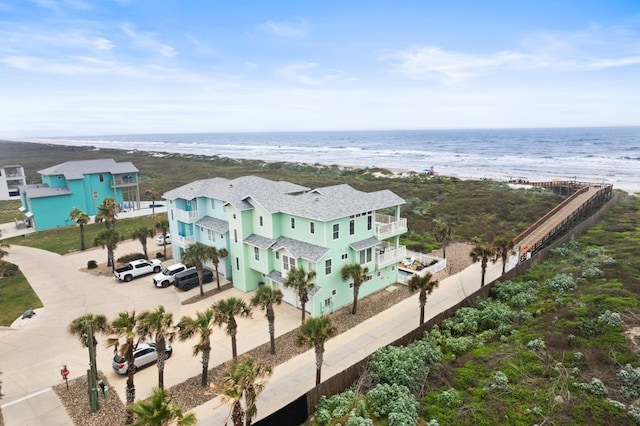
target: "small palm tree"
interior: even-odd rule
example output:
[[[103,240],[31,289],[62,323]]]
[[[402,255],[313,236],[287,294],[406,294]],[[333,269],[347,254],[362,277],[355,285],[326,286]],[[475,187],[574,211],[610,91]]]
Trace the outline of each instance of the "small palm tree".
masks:
[[[352,313],[354,316],[357,312],[357,305],[359,290],[361,284],[368,279],[369,271],[367,267],[363,267],[359,264],[356,263],[344,265],[341,271],[341,275],[343,282],[349,279],[353,279],[353,296]]]
[[[95,223],[104,223],[106,228],[111,228],[115,227],[117,215],[121,210],[119,205],[115,201],[114,197],[106,197],[98,207],[98,212],[95,217]]]
[[[301,327],[296,337],[295,341],[298,346],[314,347],[316,358],[316,386],[320,384],[321,380],[321,370],[323,362],[324,346],[325,342],[336,334],[337,330],[332,324],[330,317],[317,317],[315,318],[309,318]]]
[[[170,230],[170,226],[168,221],[166,218],[155,223],[155,229],[160,231],[162,235],[163,239],[163,241],[166,241],[166,237]],[[163,244],[164,254],[164,259],[166,259],[166,253],[167,243]]]
[[[114,254],[118,244],[121,240],[120,235],[114,228],[108,228],[98,233],[94,240],[94,244],[102,247],[107,249],[107,266],[112,268],[112,270],[115,269],[115,258]]]
[[[430,295],[438,286],[438,281],[432,281],[432,274],[427,273],[422,276],[415,274],[408,280],[408,290],[412,293],[419,291],[419,295],[420,315],[419,324],[424,325],[425,307],[427,300],[427,295]]]
[[[145,195],[146,197],[151,198],[152,202],[151,206],[152,208],[152,220],[155,220],[155,201],[160,198],[160,193],[153,188],[152,188],[145,190]]]
[[[154,232],[152,229],[142,226],[134,230],[131,237],[135,240],[136,239],[141,243],[143,250],[145,259],[148,259],[147,244],[147,239],[154,236]]]
[[[230,403],[232,407],[231,415],[235,425],[242,426],[242,416],[246,419],[245,426],[250,426],[252,423],[252,419],[257,413],[257,408],[256,403],[258,395],[263,391],[267,383],[265,380],[259,380],[272,375],[272,367],[265,363],[258,361],[249,355],[245,355],[238,360],[231,363],[221,377],[221,385],[215,387],[222,389],[225,401]],[[244,396],[245,410],[243,414],[237,413],[239,407],[241,411],[240,401]]]
[[[95,335],[98,333],[108,334],[111,330],[107,319],[105,315],[99,314],[88,313],[73,320],[69,325],[67,330],[70,335],[78,338],[83,346],[88,348],[89,346],[87,329],[90,327],[93,333],[93,337],[92,342],[94,354],[98,343]],[[91,366],[92,376],[97,380],[97,367],[95,359]]]
[[[126,395],[126,406],[131,406],[135,401],[135,391],[134,380],[135,368],[133,352],[137,344],[136,338],[138,337],[137,333],[138,317],[135,313],[135,311],[131,312],[126,311],[118,314],[117,318],[110,323],[112,336],[107,340],[107,347],[114,347],[114,353],[120,352],[127,361],[128,365],[127,372]],[[131,424],[133,421],[133,412],[126,411],[126,424]],[[125,342],[120,342],[123,337]]]
[[[223,248],[217,249],[212,246],[211,256],[211,260],[214,266],[216,274],[217,289],[221,291],[220,285],[219,266],[220,260],[228,256],[229,254],[227,250]]]
[[[270,354],[276,354],[275,343],[275,315],[273,307],[274,305],[278,305],[282,302],[283,294],[279,288],[274,289],[267,285],[263,285],[258,287],[255,294],[251,299],[250,302],[252,306],[256,306],[265,311],[268,322],[268,326],[270,338]]]
[[[85,224],[86,226],[91,218],[84,212],[74,207],[70,214],[70,219],[74,221],[79,226],[80,232],[80,250],[82,251],[86,250],[85,239]]]
[[[207,385],[208,381],[208,368],[211,350],[211,337],[215,325],[213,309],[209,308],[202,312],[197,312],[194,317],[184,316],[177,325],[179,340],[184,341],[196,335],[198,336],[198,341],[193,347],[193,357],[201,353],[202,355],[202,378],[201,383],[203,387]]]
[[[244,300],[236,297],[230,297],[228,298],[219,300],[212,305],[215,323],[220,326],[226,323],[226,333],[231,337],[232,349],[232,356],[234,360],[237,359],[237,341],[236,343],[237,327],[236,316],[247,317],[251,316],[251,310]]]
[[[285,288],[293,288],[297,295],[300,303],[302,312],[301,316],[302,324],[305,322],[306,308],[306,304],[309,300],[309,292],[314,288],[314,280],[317,272],[313,271],[306,272],[301,264],[300,266],[290,270],[285,279],[284,284]]]
[[[505,272],[506,266],[506,262],[508,258],[509,254],[513,249],[515,245],[513,239],[508,236],[499,236],[493,241],[493,246],[495,251],[495,255],[502,259],[502,274],[506,273]]]
[[[485,283],[485,277],[489,259],[495,255],[494,249],[492,245],[485,243],[481,242],[476,244],[470,253],[470,257],[471,257],[474,263],[480,261],[481,263],[482,274],[481,277],[481,287],[483,287]]]
[[[173,341],[176,332],[173,323],[173,314],[170,312],[166,312],[164,306],[159,306],[154,310],[145,311],[138,317],[138,333],[143,339],[150,338],[156,342],[158,377],[158,388],[164,388],[164,368],[166,357],[166,343]]]
[[[137,420],[132,424],[135,426],[167,426],[171,425],[186,426],[191,426],[197,424],[197,419],[193,413],[183,414],[182,409],[174,403],[168,391],[162,388],[154,388],[151,397],[146,400],[139,400],[127,408],[127,411],[137,416]]]
[[[195,266],[199,279],[200,295],[204,297],[203,282],[203,271],[205,262],[212,259],[214,248],[199,242],[195,242],[187,247],[182,256],[182,262],[186,264],[192,264]]]
[[[442,244],[443,258],[446,258],[446,247],[453,237],[453,229],[448,223],[441,219],[434,219],[435,227],[432,234],[436,241]]]

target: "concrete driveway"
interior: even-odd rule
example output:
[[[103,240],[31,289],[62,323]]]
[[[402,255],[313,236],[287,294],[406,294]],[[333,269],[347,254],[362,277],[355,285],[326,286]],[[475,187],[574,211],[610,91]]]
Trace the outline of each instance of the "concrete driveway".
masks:
[[[65,331],[72,320],[86,313],[105,314],[110,321],[123,311],[141,312],[162,305],[173,314],[176,322],[185,315],[191,315],[208,307],[217,299],[235,296],[247,300],[252,296],[232,289],[198,303],[182,306],[181,301],[197,294],[198,288],[185,293],[174,288],[158,289],[153,286],[151,276],[142,277],[125,284],[112,277],[97,276],[81,271],[90,259],[103,263],[106,259],[106,250],[96,249],[64,256],[37,249],[13,245],[7,260],[18,265],[45,306],[36,310],[36,315],[29,319],[17,319],[11,327],[0,330],[0,369],[3,373],[3,398],[0,400],[5,426],[42,425],[72,425],[51,387],[62,382],[60,371],[63,365],[67,365],[72,379],[85,374],[88,368],[88,350]],[[201,373],[200,359],[192,357],[194,341],[174,342],[174,352],[165,369],[165,386],[169,387]],[[262,314],[256,314],[253,319],[239,319],[238,350],[242,353],[268,340],[267,324]],[[99,343],[97,353],[97,367],[105,373],[111,385],[115,387],[121,400],[125,400],[126,377],[117,375],[111,368],[112,350]],[[230,338],[221,330],[213,333],[211,367],[231,358]],[[150,367],[136,373],[136,398],[146,398],[157,383],[157,369]],[[299,311],[288,305],[277,306],[278,334],[287,332],[299,325]],[[116,257],[140,250],[139,242],[122,242],[116,250]],[[97,336],[99,342],[104,342],[104,336]],[[216,286],[215,281],[204,288]]]

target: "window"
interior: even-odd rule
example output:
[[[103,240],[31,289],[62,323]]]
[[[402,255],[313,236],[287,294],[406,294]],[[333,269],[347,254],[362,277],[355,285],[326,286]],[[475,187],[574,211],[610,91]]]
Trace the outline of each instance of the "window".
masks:
[[[275,252],[275,258],[278,259],[280,258],[279,252]]]
[[[238,257],[235,258],[236,262],[236,269],[239,271],[240,270],[239,259]]]
[[[234,242],[237,243],[238,241],[238,237],[237,230],[234,229]]]
[[[314,222],[310,222],[310,234],[314,234],[315,232],[315,224]]]
[[[236,214],[235,213],[232,215],[233,219],[236,219]]]
[[[348,258],[348,253],[343,253],[341,256],[341,260],[347,260]]]
[[[292,270],[292,269],[296,268],[295,259],[286,255],[282,255],[283,265],[283,270],[288,271]]]
[[[368,248],[359,252],[360,258],[360,264],[371,262],[372,258],[372,248]]]
[[[211,230],[207,230],[208,238],[211,241],[215,241],[216,237],[215,236],[215,232]]]
[[[331,298],[328,298],[324,300],[324,305],[325,307],[329,307],[331,304]]]
[[[291,229],[295,229],[295,218],[291,217],[293,218],[290,218],[290,223]]]
[[[104,182],[104,176],[103,174],[99,174],[99,182],[102,183]]]
[[[373,219],[372,215],[369,215],[367,218],[367,230],[371,230],[372,228]]]
[[[263,216],[259,216],[259,224],[262,228],[263,224],[264,226],[263,221]]]
[[[334,224],[333,227],[333,239],[335,240],[339,238],[339,224]]]
[[[214,209],[215,209],[215,200],[213,199],[209,200],[211,201],[211,208]]]
[[[351,281],[349,284],[349,289],[353,289],[354,285],[353,281],[352,283]]]
[[[92,196],[94,200],[97,200],[98,198],[98,191],[92,191]]]
[[[259,261],[260,259],[259,249],[258,247],[254,247],[254,256],[256,261]]]
[[[349,231],[350,235],[354,235],[355,233],[355,220],[353,219],[351,219],[349,225]]]
[[[325,275],[330,275],[332,271],[332,263],[331,259],[327,259],[325,262]]]
[[[333,289],[331,292],[331,294],[332,296],[336,296],[337,294],[337,289]]]

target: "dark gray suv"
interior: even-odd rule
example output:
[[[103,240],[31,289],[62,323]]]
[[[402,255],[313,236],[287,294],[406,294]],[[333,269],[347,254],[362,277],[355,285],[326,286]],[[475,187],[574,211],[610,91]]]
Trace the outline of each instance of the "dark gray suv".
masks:
[[[174,285],[183,291],[187,291],[195,287],[199,286],[199,282],[197,272],[194,266],[175,275]],[[213,273],[210,269],[204,268],[203,271],[203,283],[209,283],[213,281]]]

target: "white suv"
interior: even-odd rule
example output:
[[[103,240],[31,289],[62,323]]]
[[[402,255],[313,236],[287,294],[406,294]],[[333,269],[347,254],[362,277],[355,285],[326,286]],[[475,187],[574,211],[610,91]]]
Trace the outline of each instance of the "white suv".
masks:
[[[156,287],[161,288],[165,288],[169,286],[174,283],[175,277],[174,275],[187,269],[187,266],[181,263],[176,263],[176,264],[169,266],[161,272],[157,274],[153,277],[153,282]]]
[[[156,351],[156,343],[139,342],[133,353],[134,357],[134,365],[136,370],[157,362],[158,355]],[[120,354],[116,354],[113,359],[112,367],[116,373],[122,375],[127,374],[128,366],[127,360]],[[169,342],[165,342],[166,349],[165,354],[165,359],[168,359],[172,354],[172,348]]]

